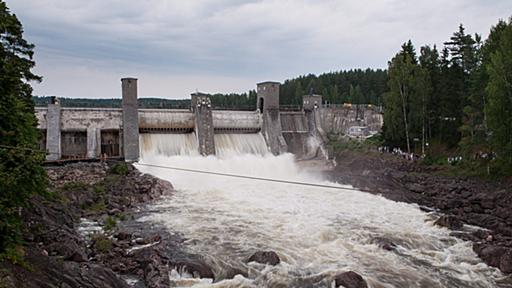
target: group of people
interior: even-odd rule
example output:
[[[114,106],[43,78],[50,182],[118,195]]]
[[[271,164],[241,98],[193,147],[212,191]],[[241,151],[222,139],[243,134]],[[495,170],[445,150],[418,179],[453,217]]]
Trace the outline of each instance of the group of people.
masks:
[[[391,148],[387,146],[381,146],[377,148],[380,153],[389,153],[395,155],[396,155],[407,160],[413,161],[419,158],[419,156],[414,154],[415,153],[408,153],[401,150],[401,148]]]

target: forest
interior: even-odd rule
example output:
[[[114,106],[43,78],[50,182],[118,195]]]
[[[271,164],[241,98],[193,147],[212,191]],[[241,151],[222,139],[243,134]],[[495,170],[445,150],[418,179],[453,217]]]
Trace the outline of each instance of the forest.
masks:
[[[468,34],[462,24],[444,44],[440,51],[436,46],[425,45],[416,50],[411,41],[404,43],[399,51],[388,63],[388,91],[383,97],[384,111],[383,137],[388,145],[402,148],[411,153],[414,142],[419,143],[420,151],[414,151],[431,158],[441,156],[439,147],[459,154],[472,169],[487,168],[487,174],[510,175],[512,170],[512,23],[501,20],[490,31],[489,37],[485,40],[478,34]]]

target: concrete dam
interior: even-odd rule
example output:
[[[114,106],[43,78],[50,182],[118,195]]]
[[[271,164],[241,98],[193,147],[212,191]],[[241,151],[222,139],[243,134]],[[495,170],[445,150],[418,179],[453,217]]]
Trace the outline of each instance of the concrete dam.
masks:
[[[208,94],[198,93],[191,94],[191,109],[139,109],[137,100],[138,96],[137,78],[122,78],[122,108],[75,108],[61,107],[57,100],[46,107],[36,107],[38,126],[42,134],[40,146],[47,154],[47,160],[52,161],[68,159],[89,159],[109,157],[123,158],[127,161],[137,161],[142,153],[158,153],[168,155],[225,155],[231,151],[238,153],[263,154],[270,153],[277,155],[288,152],[295,154],[298,159],[305,159],[328,156],[324,145],[329,134],[349,134],[350,127],[365,127],[370,131],[379,131],[382,126],[382,114],[374,107],[367,105],[339,105],[331,106],[323,105],[321,95],[304,95],[302,108],[284,112],[279,105],[279,82],[264,82],[257,84],[257,102],[253,111],[217,110],[213,108]]]

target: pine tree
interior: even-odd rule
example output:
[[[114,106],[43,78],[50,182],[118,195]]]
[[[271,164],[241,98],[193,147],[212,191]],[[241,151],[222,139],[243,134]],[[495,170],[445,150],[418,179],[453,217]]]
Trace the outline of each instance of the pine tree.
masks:
[[[42,79],[30,71],[35,64],[32,59],[34,46],[23,39],[23,31],[22,26],[15,15],[11,14],[5,3],[0,0],[0,184],[0,258],[12,256],[13,252],[21,239],[21,221],[19,213],[21,208],[27,205],[29,197],[36,193],[45,193],[45,173],[41,165],[45,155],[31,149],[38,149],[38,132],[36,128],[37,122],[34,111],[34,105],[32,99],[32,91],[29,81],[38,81]]]

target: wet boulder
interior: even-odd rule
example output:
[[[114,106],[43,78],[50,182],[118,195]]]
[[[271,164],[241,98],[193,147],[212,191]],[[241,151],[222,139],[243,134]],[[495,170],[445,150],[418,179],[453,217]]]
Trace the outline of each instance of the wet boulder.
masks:
[[[266,264],[274,266],[280,263],[280,259],[276,252],[270,251],[258,251],[249,257],[249,258],[247,262],[255,262],[263,264]]]
[[[395,251],[397,247],[397,245],[391,240],[387,238],[381,237],[376,237],[372,239],[372,243],[383,249],[387,251]]]
[[[509,248],[501,257],[500,262],[499,269],[504,273],[508,274],[512,273],[512,249]]]
[[[348,271],[337,275],[334,277],[335,287],[354,288],[367,288],[368,286],[366,282],[362,276],[357,273],[352,271]]]
[[[211,268],[206,264],[198,259],[183,259],[170,265],[176,267],[178,271],[186,272],[194,276],[194,277],[214,279],[215,280],[214,274]]]
[[[463,225],[462,221],[458,218],[454,216],[450,215],[443,215],[433,223],[435,225],[455,230],[460,229],[464,226]]]
[[[495,267],[499,268],[502,272],[507,274],[512,273],[512,248],[505,247],[496,245],[479,243],[474,243],[473,248],[474,252],[489,265]]]

